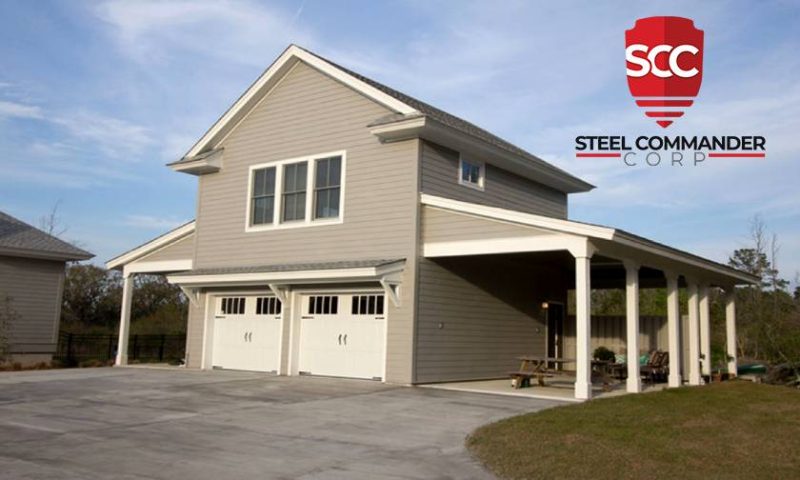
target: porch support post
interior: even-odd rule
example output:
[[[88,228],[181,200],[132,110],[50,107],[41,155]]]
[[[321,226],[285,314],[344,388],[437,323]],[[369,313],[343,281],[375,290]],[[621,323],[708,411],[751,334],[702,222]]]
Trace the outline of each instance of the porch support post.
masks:
[[[572,252],[575,257],[576,325],[576,366],[575,399],[590,399],[592,395],[591,382],[590,346],[591,334],[591,258],[593,251],[587,241],[587,248],[580,252]]]
[[[699,308],[700,330],[700,349],[702,360],[702,375],[707,376],[710,380],[711,370],[710,331],[710,305],[709,286],[704,284],[700,286]]]
[[[727,354],[730,358],[728,361],[728,374],[732,377],[737,375],[737,355],[736,332],[735,290],[735,287],[731,286],[730,288],[725,289],[725,295],[726,307],[725,311],[726,323]]]
[[[128,364],[128,346],[132,300],[134,282],[134,278],[133,274],[124,274],[120,318],[119,337],[115,365],[120,366]]]
[[[701,381],[700,368],[700,342],[699,319],[699,295],[697,283],[693,280],[687,278],[689,300],[688,298],[688,331],[689,349],[689,385],[700,385]]]
[[[668,332],[669,370],[668,385],[671,387],[677,387],[681,386],[682,380],[680,369],[680,351],[679,310],[678,274],[673,272],[668,272],[664,271],[667,281],[667,302]]]
[[[627,377],[627,391],[630,393],[637,393],[641,392],[640,368],[639,361],[639,335],[640,331],[639,304],[639,264],[629,260],[624,260],[624,264],[626,272],[626,324],[627,328],[626,351],[628,376]]]

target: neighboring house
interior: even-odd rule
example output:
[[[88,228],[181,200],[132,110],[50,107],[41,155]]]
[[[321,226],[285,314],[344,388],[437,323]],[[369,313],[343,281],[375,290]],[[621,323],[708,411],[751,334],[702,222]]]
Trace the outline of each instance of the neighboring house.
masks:
[[[723,288],[730,293],[736,284],[753,282],[751,275],[617,229],[568,220],[568,196],[593,189],[591,185],[470,123],[346,69],[297,46],[290,46],[180,160],[169,165],[174,171],[198,176],[197,219],[108,262],[107,267],[122,270],[125,278],[118,364],[125,364],[134,274],[163,273],[190,297],[186,358],[189,368],[221,368],[376,379],[401,385],[505,377],[523,353],[576,358],[575,397],[590,398],[590,288],[626,288],[631,304],[623,335],[629,351],[649,350],[653,332],[639,331],[638,287],[666,286],[670,293],[668,322],[658,346],[672,353],[671,385],[681,384],[683,374],[692,383],[700,383],[700,354],[710,352],[708,288]],[[681,346],[677,289],[687,285],[692,295],[688,325],[691,356],[684,369],[679,362]],[[567,292],[574,289],[577,300],[575,324],[565,325]],[[728,295],[729,350],[735,355],[733,297]],[[639,391],[638,363],[631,361],[630,391]]]
[[[56,350],[59,327],[66,262],[91,259],[94,255],[59,239],[0,211],[0,305],[0,315],[12,314],[6,319],[7,325],[8,349],[11,361],[29,364],[43,361],[49,362]]]

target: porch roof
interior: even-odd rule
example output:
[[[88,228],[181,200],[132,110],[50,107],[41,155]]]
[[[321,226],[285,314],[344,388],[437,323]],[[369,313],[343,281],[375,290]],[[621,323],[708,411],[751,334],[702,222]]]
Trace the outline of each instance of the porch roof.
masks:
[[[590,250],[604,257],[622,262],[631,261],[644,266],[677,273],[707,283],[725,287],[740,284],[749,284],[758,281],[755,276],[728,266],[620,229],[600,225],[548,217],[449,199],[421,193],[421,202],[423,206],[423,254],[427,257],[440,257],[523,252],[569,250],[588,244]]]

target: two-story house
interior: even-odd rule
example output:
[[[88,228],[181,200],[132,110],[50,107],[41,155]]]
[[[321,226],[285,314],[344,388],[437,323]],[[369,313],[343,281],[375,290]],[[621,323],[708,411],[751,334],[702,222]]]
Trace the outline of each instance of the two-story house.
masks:
[[[472,124],[293,45],[286,50],[171,169],[198,177],[197,219],[107,262],[109,268],[122,269],[125,279],[117,364],[125,364],[134,274],[159,272],[181,287],[190,299],[186,357],[188,368],[230,368],[290,375],[307,374],[375,379],[402,385],[504,377],[522,354],[574,357],[576,398],[591,397],[591,288],[627,288],[629,314],[621,332],[628,352],[648,351],[650,335],[672,354],[670,384],[698,383],[710,351],[708,289],[721,287],[730,293],[736,284],[753,281],[746,273],[616,229],[568,220],[568,195],[592,190],[593,186]],[[637,299],[639,286],[669,288],[668,320],[660,332],[640,331]],[[690,290],[689,345],[682,345],[677,291],[684,286]],[[735,356],[734,298],[728,294],[728,342]],[[576,319],[568,322],[565,310],[568,290],[576,290]],[[629,362],[629,391],[640,391],[638,362]]]

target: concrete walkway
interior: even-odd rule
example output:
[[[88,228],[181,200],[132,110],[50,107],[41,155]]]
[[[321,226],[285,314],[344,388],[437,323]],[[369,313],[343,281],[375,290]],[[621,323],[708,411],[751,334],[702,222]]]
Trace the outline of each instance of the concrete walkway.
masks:
[[[251,373],[119,368],[102,368],[9,373],[0,374],[0,479],[41,478],[78,479],[243,479],[490,478],[489,474],[471,459],[464,447],[465,436],[479,425],[506,417],[558,405],[555,401],[383,385],[377,382],[309,377],[278,377]]]

